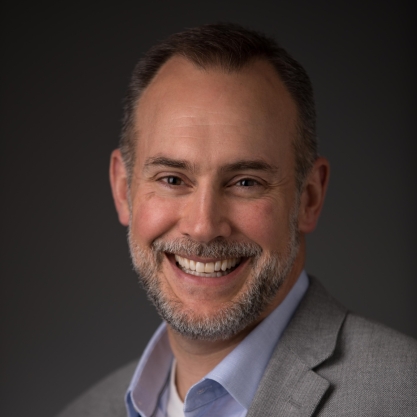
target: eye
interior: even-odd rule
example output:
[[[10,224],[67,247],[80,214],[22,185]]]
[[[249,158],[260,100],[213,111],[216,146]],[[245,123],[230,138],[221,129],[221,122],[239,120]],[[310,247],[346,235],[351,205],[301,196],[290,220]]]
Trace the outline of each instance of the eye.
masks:
[[[184,181],[180,178],[176,176],[168,176],[161,178],[162,181],[170,185],[176,186],[183,185],[184,185]]]
[[[259,185],[259,183],[255,180],[249,178],[245,178],[240,180],[236,183],[237,186],[244,187],[251,187]]]

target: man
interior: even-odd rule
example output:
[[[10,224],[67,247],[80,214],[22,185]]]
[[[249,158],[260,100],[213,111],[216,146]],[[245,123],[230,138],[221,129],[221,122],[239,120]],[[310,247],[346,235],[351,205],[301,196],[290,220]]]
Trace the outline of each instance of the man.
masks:
[[[148,294],[164,321],[151,340],[138,365],[131,365],[105,380],[64,412],[62,416],[223,416],[300,416],[417,415],[417,345],[415,341],[348,312],[327,294],[318,282],[304,272],[306,234],[314,230],[323,204],[329,177],[329,164],[325,158],[318,156],[315,132],[315,113],[311,83],[303,68],[272,40],[236,25],[221,24],[204,26],[177,34],[151,49],[135,68],[127,99],[120,148],[112,153],[110,175],[114,199],[120,222],[129,227],[129,242],[133,264]]]

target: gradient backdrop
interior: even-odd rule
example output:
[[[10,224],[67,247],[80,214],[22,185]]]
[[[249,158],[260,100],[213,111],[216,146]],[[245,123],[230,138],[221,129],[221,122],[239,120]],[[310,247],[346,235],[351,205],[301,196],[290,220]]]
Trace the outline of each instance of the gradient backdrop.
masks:
[[[417,337],[416,290],[416,180],[415,99],[416,95],[415,20],[411,1],[209,1],[148,1],[76,4],[60,1],[48,6],[38,2],[16,2],[2,8],[1,118],[1,258],[1,416],[52,416],[90,385],[114,369],[139,356],[159,321],[132,273],[125,236],[127,231],[118,224],[107,179],[109,154],[117,145],[121,114],[121,103],[131,71],[138,58],[156,41],[186,27],[218,21],[234,21],[272,34],[305,66],[315,85],[321,152],[331,160],[332,174],[327,201],[318,230],[309,238],[307,271],[321,278],[331,293],[352,309],[413,336]]]

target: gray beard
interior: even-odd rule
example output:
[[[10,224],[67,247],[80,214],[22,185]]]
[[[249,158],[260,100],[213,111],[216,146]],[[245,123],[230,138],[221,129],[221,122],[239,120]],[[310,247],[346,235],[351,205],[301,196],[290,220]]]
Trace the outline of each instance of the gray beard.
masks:
[[[150,249],[143,249],[134,240],[129,226],[128,238],[132,261],[141,283],[145,289],[149,298],[155,306],[159,314],[170,326],[174,331],[190,339],[207,340],[213,341],[230,339],[258,319],[261,314],[273,300],[282,284],[290,273],[297,255],[300,241],[297,225],[297,215],[296,211],[291,214],[290,231],[290,238],[283,253],[264,254],[260,246],[252,242],[238,242],[216,239],[207,244],[199,243],[185,237],[169,241],[157,239],[153,242]],[[215,316],[198,316],[197,312],[185,308],[181,301],[172,299],[162,290],[158,274],[161,270],[164,253],[180,253],[184,256],[190,255],[212,258],[250,258],[252,273],[246,284],[246,289],[222,308],[218,309]]]

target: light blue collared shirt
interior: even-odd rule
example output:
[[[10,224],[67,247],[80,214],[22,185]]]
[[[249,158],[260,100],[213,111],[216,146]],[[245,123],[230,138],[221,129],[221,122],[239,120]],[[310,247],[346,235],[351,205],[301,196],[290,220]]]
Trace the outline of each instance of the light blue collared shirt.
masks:
[[[208,416],[213,417],[245,417],[273,351],[281,336],[307,289],[309,284],[307,275],[304,270],[281,304],[268,316],[231,352],[210,372],[200,381],[190,388],[186,396],[184,406],[184,417]],[[126,396],[126,404],[129,417],[165,417],[169,390],[169,377],[173,356],[168,339],[166,324],[162,323],[153,336],[144,352],[133,377]]]

